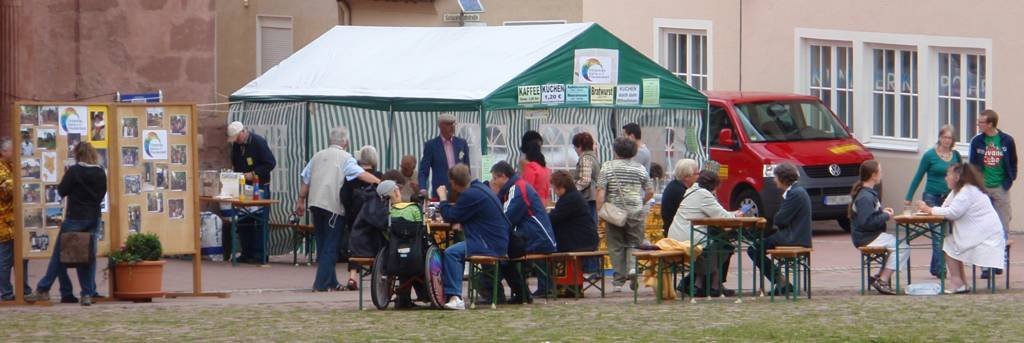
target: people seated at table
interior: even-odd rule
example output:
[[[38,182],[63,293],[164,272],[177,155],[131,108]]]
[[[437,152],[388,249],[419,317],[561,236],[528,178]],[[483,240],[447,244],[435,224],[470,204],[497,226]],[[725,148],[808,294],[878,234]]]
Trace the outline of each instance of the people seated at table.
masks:
[[[749,257],[774,286],[773,292],[778,295],[786,294],[792,291],[792,285],[781,275],[780,268],[776,266],[768,256],[767,251],[779,246],[798,246],[810,248],[812,244],[811,239],[811,226],[812,210],[809,196],[805,189],[798,184],[799,174],[797,167],[791,163],[785,162],[776,166],[774,170],[774,183],[782,193],[782,202],[773,219],[773,226],[778,230],[764,238],[763,244],[750,246],[747,251]]]
[[[551,253],[558,251],[553,228],[544,204],[541,198],[530,183],[516,175],[515,171],[509,163],[502,161],[491,167],[491,187],[499,190],[497,196],[503,202],[505,214],[511,224],[514,236],[522,240],[524,244],[524,254]],[[524,301],[530,301],[531,297],[522,276],[516,268],[502,268],[503,273],[512,291],[511,303],[520,303]],[[544,296],[549,288],[545,278],[541,276],[536,296]],[[540,270],[547,270],[542,265]],[[531,268],[523,268],[525,272]],[[480,294],[489,293],[485,291]]]
[[[699,169],[696,161],[692,159],[682,159],[677,161],[674,167],[673,178],[666,186],[663,191],[661,201],[661,217],[663,221],[663,236],[668,237],[670,228],[685,194],[688,188],[693,185],[698,176]]]
[[[851,194],[853,200],[849,208],[849,216],[851,220],[851,238],[855,247],[886,247],[891,257],[886,259],[886,264],[877,275],[869,276],[869,282],[871,286],[883,294],[891,295],[895,294],[890,285],[890,277],[897,266],[897,261],[893,255],[897,248],[897,241],[896,237],[886,232],[886,223],[893,217],[894,209],[881,207],[879,194],[874,187],[881,181],[882,176],[881,167],[877,160],[869,160],[862,163],[859,170],[860,180],[852,187]],[[905,243],[899,243],[899,265],[906,268],[910,257],[909,248]]]
[[[683,194],[681,202],[669,229],[668,237],[681,242],[686,241],[701,242],[706,236],[701,232],[708,229],[703,226],[696,227],[700,230],[695,230],[690,220],[701,218],[732,218],[740,215],[739,211],[731,212],[723,209],[715,195],[715,191],[720,184],[720,179],[717,172],[709,171],[701,171],[698,176],[695,183]],[[725,289],[722,284],[722,274],[726,273],[727,261],[731,258],[734,247],[726,241],[717,240],[712,244],[704,243],[703,253],[698,257],[693,268],[694,286],[697,290],[697,296],[711,295],[716,296],[724,294],[730,296],[735,293],[731,290]],[[709,235],[725,238],[722,231],[713,228]],[[689,287],[678,287],[682,293],[689,293]],[[687,164],[682,164],[680,168],[686,168]],[[685,285],[686,280],[680,284]]]
[[[507,255],[511,226],[504,216],[502,206],[495,194],[486,186],[477,180],[472,179],[469,167],[464,164],[458,164],[449,170],[447,177],[451,184],[453,192],[458,193],[458,200],[454,203],[449,202],[448,188],[442,185],[436,189],[440,201],[439,211],[445,222],[460,223],[465,235],[465,240],[450,246],[444,251],[443,264],[443,279],[444,293],[448,300],[444,307],[448,309],[463,310],[465,306],[462,296],[462,283],[466,259],[472,255],[502,257]]]
[[[580,252],[597,250],[599,243],[599,237],[596,224],[592,219],[588,203],[575,186],[575,182],[571,174],[565,171],[556,171],[551,178],[551,182],[558,199],[554,207],[549,214],[559,252]]]
[[[944,239],[943,250],[946,255],[946,260],[951,286],[946,293],[968,293],[964,271],[964,265],[969,264],[986,268],[1005,268],[1006,241],[1003,234],[1002,226],[999,216],[982,187],[984,179],[980,172],[974,166],[964,163],[956,163],[949,168],[945,180],[951,192],[941,207],[930,207],[926,204],[919,204],[920,211],[930,214],[943,216],[952,223],[953,233]]]

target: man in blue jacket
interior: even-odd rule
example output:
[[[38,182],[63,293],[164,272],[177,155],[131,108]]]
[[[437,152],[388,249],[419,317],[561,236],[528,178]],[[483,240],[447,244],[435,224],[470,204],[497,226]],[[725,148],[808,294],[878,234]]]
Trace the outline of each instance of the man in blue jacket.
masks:
[[[245,128],[241,122],[236,121],[229,124],[227,130],[228,142],[232,144],[230,158],[234,172],[243,173],[247,184],[254,186],[257,180],[264,200],[271,199],[270,187],[271,173],[276,166],[276,160],[265,138]],[[250,263],[256,262],[267,263],[263,230],[267,229],[265,225],[261,225],[249,220],[239,220],[239,239],[241,247],[241,255],[238,260]],[[267,223],[269,219],[269,208],[264,208],[261,213],[263,223]]]
[[[468,144],[463,138],[455,137],[456,123],[456,117],[449,113],[444,113],[439,116],[437,123],[440,132],[439,136],[424,143],[423,154],[419,163],[419,173],[418,178],[420,190],[420,195],[426,197],[430,188],[432,196],[437,197],[437,188],[442,185],[450,187],[448,175],[449,169],[460,163],[470,165]],[[430,183],[427,182],[430,176]]]
[[[988,109],[978,114],[977,125],[979,133],[971,140],[969,154],[969,163],[977,167],[983,175],[986,190],[998,215],[1004,230],[1004,236],[1008,233],[1012,212],[1009,190],[1016,178],[1017,172],[1017,159],[1015,143],[1012,137],[997,128],[999,116],[994,110]],[[982,278],[989,278],[989,273],[987,269],[982,272]],[[1002,273],[1002,269],[996,269],[998,274]]]
[[[553,253],[557,251],[557,246],[553,228],[547,213],[544,203],[533,187],[518,176],[512,166],[504,160],[495,164],[490,171],[492,178],[490,182],[491,187],[498,190],[498,198],[503,201],[505,214],[512,226],[513,235],[522,238],[525,244],[523,252],[527,254],[544,253]],[[522,275],[514,268],[503,268],[503,274],[513,293],[509,303],[516,303],[529,302],[531,297]],[[535,296],[544,296],[550,288],[545,277],[541,277]],[[540,265],[540,270],[546,270],[546,266]]]
[[[447,177],[451,180],[452,191],[459,193],[458,200],[453,204],[448,201],[448,191],[446,186],[437,187],[437,194],[440,200],[439,210],[443,219],[448,222],[461,224],[465,237],[465,241],[454,244],[445,249],[443,263],[443,286],[445,295],[449,300],[444,306],[449,309],[462,310],[466,308],[461,296],[464,266],[467,256],[479,255],[486,256],[507,256],[510,228],[509,221],[503,216],[500,202],[487,186],[472,178],[469,167],[463,164],[458,164],[449,170]]]
[[[792,287],[779,272],[780,268],[774,265],[766,252],[778,246],[791,246],[812,247],[812,238],[811,226],[812,210],[809,196],[805,189],[797,184],[799,173],[797,167],[791,163],[787,162],[778,165],[775,169],[774,173],[776,185],[783,191],[782,196],[783,200],[773,219],[773,225],[778,228],[778,231],[766,237],[762,247],[752,245],[748,248],[747,252],[754,265],[760,267],[763,275],[769,275],[769,279],[775,287],[773,291],[778,296],[792,291]],[[761,247],[764,251],[759,251]]]

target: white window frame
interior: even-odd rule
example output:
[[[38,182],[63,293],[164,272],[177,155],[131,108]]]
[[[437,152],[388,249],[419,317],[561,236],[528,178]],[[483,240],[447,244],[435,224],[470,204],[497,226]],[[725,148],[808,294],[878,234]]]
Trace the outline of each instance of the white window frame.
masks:
[[[561,19],[557,20],[537,20],[515,21],[503,21],[502,24],[504,26],[513,26],[536,25],[562,24],[569,23],[566,21],[568,20]]]
[[[938,111],[938,52],[971,50],[981,52],[986,56],[985,79],[986,93],[984,99],[987,108],[996,108],[992,98],[994,77],[993,42],[991,38],[958,37],[833,30],[797,27],[794,31],[794,92],[809,94],[809,45],[822,41],[849,42],[853,49],[854,80],[873,80],[871,63],[875,46],[891,46],[914,47],[918,54],[918,137],[913,139],[873,136],[873,115],[867,115],[862,111],[854,116],[853,134],[868,148],[874,150],[917,153],[931,148],[937,140],[939,124]],[[872,82],[860,82],[854,83],[854,109],[873,108],[872,97]],[[957,143],[957,149],[966,154],[966,143]]]
[[[704,59],[702,65],[706,64],[706,71],[702,69],[702,73],[694,73],[689,69],[692,65],[690,49],[687,49],[687,71],[683,73],[672,72],[690,86],[694,76],[704,79],[704,87],[694,86],[701,90],[714,90],[713,83],[714,57],[712,21],[706,20],[662,18],[654,18],[653,23],[654,53],[660,65],[669,70],[668,54],[668,34],[686,34],[688,47],[692,39],[693,34],[703,36],[704,42],[702,46],[704,50]]]
[[[808,72],[812,65],[812,55],[811,50],[816,47],[829,50],[830,56],[829,61],[821,60],[819,53],[819,73],[823,74],[827,72],[830,76],[827,84],[819,80],[816,86],[810,74],[807,76],[808,80],[807,86],[811,95],[815,95],[832,110],[847,127],[853,129],[853,121],[855,108],[853,104],[854,96],[854,78],[856,70],[853,69],[853,56],[852,47],[849,42],[827,41],[810,41],[803,52],[808,62]],[[840,76],[839,72],[840,60],[840,48],[847,53],[845,67],[847,72],[846,76],[845,88],[839,85]],[[841,92],[846,94],[845,114],[840,112],[839,96]],[[827,70],[820,67],[825,67],[824,62],[828,63]],[[828,101],[822,97],[828,93]],[[816,90],[818,94],[814,94]]]
[[[293,29],[294,21],[293,16],[265,15],[258,15],[256,22],[256,52],[255,75],[258,76],[263,74],[262,45],[263,41],[262,32],[262,28],[266,27],[273,28],[278,28],[291,30],[293,36],[291,50],[293,54],[295,52],[294,27]]]
[[[480,178],[483,172],[490,172],[482,170],[482,156],[480,127],[479,123],[458,123],[456,129],[456,136],[465,139],[470,150],[471,172],[474,178]],[[511,156],[512,152],[509,145],[509,129],[508,125],[490,124],[486,126],[488,131],[488,155],[495,155],[495,149],[503,148],[505,152],[499,160],[504,160]],[[491,129],[498,129],[500,137],[504,138],[503,143],[498,145],[499,141],[490,139],[489,134]],[[460,135],[460,133],[467,133],[468,135]]]
[[[976,133],[976,124],[977,114],[987,108],[991,108],[988,99],[976,95],[972,97],[969,92],[970,88],[968,76],[968,58],[972,56],[984,58],[985,70],[985,83],[981,84],[979,78],[975,79],[975,86],[984,87],[986,98],[992,92],[988,88],[988,66],[991,62],[989,56],[983,51],[972,49],[963,49],[941,48],[936,50],[937,67],[935,77],[939,79],[938,87],[942,87],[943,78],[939,75],[940,71],[942,54],[955,55],[960,55],[960,74],[955,76],[960,78],[959,96],[953,96],[951,90],[948,95],[942,95],[940,91],[937,97],[937,101],[957,101],[960,109],[960,122],[953,125],[960,131],[953,136],[960,135],[956,145],[966,148],[969,144],[970,140]],[[971,101],[978,102],[981,106],[977,107],[975,113],[968,113],[967,104]],[[936,103],[937,109],[936,113],[941,115],[941,107]],[[939,117],[940,127],[946,118]]]
[[[876,105],[876,96],[882,96],[883,100],[882,111],[884,112],[888,104],[887,96],[892,98],[892,113],[882,113],[883,120],[880,127],[877,121],[873,122],[872,137],[878,137],[882,139],[907,139],[916,140],[919,132],[919,125],[913,124],[919,122],[920,92],[920,60],[919,53],[912,47],[877,45],[871,45],[872,63],[871,69],[872,73],[871,85],[872,103],[871,109],[872,118],[878,117]],[[887,53],[891,52],[893,60],[893,80],[889,80],[888,75],[884,78],[881,89],[877,88],[879,80],[875,79],[875,56],[878,52],[882,53],[883,64],[887,63],[889,57]],[[906,73],[911,73],[912,80],[910,85],[910,91],[904,91],[902,81]],[[905,105],[909,106],[911,125],[903,122],[903,109]],[[912,60],[911,65],[912,70],[905,70],[903,63],[906,52]],[[891,114],[892,124],[890,128],[886,120]],[[910,98],[909,104],[904,104],[905,96]],[[889,82],[894,82],[891,89],[886,87]],[[905,128],[909,131],[906,136],[902,135]],[[892,134],[887,134],[888,129],[892,129]]]

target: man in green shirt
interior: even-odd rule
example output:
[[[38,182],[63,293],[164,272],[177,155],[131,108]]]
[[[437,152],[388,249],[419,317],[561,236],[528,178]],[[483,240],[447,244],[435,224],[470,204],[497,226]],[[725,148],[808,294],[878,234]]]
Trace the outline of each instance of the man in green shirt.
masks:
[[[1015,144],[1013,138],[997,128],[999,115],[994,111],[990,109],[979,114],[977,124],[980,133],[971,140],[969,161],[982,171],[987,193],[992,200],[994,207],[1000,218],[1005,235],[1008,231],[1012,213],[1009,192],[1017,173],[1017,158]],[[989,274],[985,270],[981,278],[987,278]],[[1001,269],[996,271],[1001,274]]]

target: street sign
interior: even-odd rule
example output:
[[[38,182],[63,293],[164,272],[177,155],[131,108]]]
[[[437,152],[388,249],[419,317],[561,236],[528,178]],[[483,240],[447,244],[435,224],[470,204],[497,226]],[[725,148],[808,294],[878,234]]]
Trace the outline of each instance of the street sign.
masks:
[[[479,13],[467,13],[463,14],[457,13],[443,13],[443,22],[459,22],[461,17],[461,21],[466,22],[477,22],[481,21]]]

